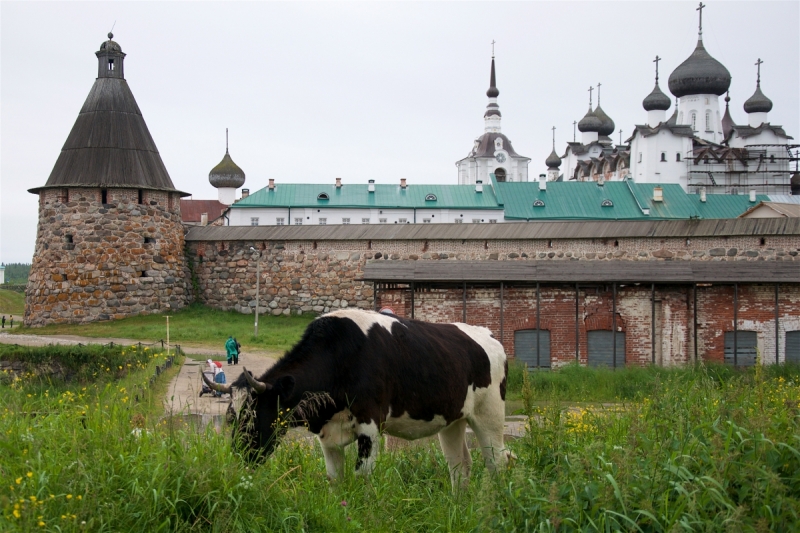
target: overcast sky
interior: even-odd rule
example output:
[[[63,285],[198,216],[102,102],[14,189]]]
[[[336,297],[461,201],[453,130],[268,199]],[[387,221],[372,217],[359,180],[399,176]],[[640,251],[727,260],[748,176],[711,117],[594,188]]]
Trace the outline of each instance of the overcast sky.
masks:
[[[345,183],[397,183],[402,176],[412,183],[457,184],[456,161],[464,157],[482,131],[493,39],[503,128],[517,152],[531,158],[530,176],[544,172],[554,125],[559,155],[573,138],[573,121],[582,119],[588,107],[588,87],[602,81],[602,106],[626,139],[647,118],[640,101],[653,89],[655,54],[661,57],[661,88],[666,94],[668,74],[692,53],[697,39],[697,2],[491,2],[402,3],[146,2],[52,3],[0,2],[0,262],[31,262],[37,223],[37,198],[26,189],[44,185],[97,75],[96,52],[110,29],[126,54],[125,75],[176,188],[202,199],[217,199],[217,191],[208,183],[208,173],[225,155],[225,128],[230,128],[230,154],[247,175],[246,188],[257,191],[269,181],[331,183],[340,175]],[[775,104],[769,121],[784,126],[788,134],[800,139],[800,2],[737,2],[708,0],[703,17],[705,47],[732,72],[731,109],[736,123],[747,123],[742,104],[755,91],[756,59],[762,57],[762,90]]]

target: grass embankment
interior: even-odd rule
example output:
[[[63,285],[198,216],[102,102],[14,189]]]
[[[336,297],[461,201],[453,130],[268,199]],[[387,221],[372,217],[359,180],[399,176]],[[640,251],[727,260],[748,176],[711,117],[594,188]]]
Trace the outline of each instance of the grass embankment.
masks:
[[[0,312],[6,314],[7,322],[9,319],[8,313],[15,315],[15,325],[17,324],[21,325],[21,321],[24,311],[25,298],[24,294],[13,291],[4,290],[0,290]],[[6,328],[8,328],[10,324],[6,323]]]
[[[241,314],[234,311],[221,311],[198,305],[192,305],[185,309],[170,314],[170,343],[188,346],[197,345],[216,346],[223,352],[224,344],[230,334],[236,337],[242,346],[243,354],[252,349],[274,350],[285,351],[297,342],[308,324],[315,317],[311,315],[293,316],[259,316],[259,337],[254,337],[254,316]],[[78,325],[61,324],[35,328],[15,328],[15,332],[42,335],[75,335],[98,338],[121,338],[146,341],[150,342],[156,339],[166,339],[166,321],[162,314],[132,317],[120,320]]]
[[[133,368],[114,376],[106,362],[103,378],[115,381],[70,384],[38,383],[35,378],[0,387],[0,530],[123,531],[608,531],[796,531],[800,521],[800,368],[780,366],[741,372],[729,368],[667,369],[623,369],[613,372],[574,368],[509,378],[509,390],[523,399],[530,418],[528,435],[509,444],[519,459],[511,470],[492,477],[481,464],[477,450],[470,488],[452,496],[446,465],[437,444],[380,454],[373,477],[366,480],[353,475],[355,446],[349,447],[344,479],[328,483],[320,449],[310,441],[283,443],[265,464],[252,468],[232,450],[228,434],[217,435],[211,428],[198,432],[179,423],[168,424],[155,415],[161,402],[151,396],[135,404],[129,391],[151,376],[153,366]],[[604,402],[625,398],[615,405],[564,409],[564,402]]]

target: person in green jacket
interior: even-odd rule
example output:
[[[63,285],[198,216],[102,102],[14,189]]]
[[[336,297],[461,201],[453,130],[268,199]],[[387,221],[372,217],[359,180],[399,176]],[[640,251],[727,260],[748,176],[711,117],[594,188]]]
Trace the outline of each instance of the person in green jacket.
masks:
[[[238,364],[239,350],[239,343],[231,335],[226,342],[225,346],[227,353],[227,360],[228,364]]]

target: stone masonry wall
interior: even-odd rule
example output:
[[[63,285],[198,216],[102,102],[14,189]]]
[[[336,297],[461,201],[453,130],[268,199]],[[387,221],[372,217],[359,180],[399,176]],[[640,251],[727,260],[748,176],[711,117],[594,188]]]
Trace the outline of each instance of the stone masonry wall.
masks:
[[[505,241],[261,241],[190,242],[187,248],[194,261],[196,282],[200,288],[199,300],[212,307],[252,314],[255,308],[256,257],[249,247],[257,248],[262,259],[259,312],[280,315],[328,312],[342,307],[375,308],[389,305],[401,316],[411,316],[410,295],[407,289],[381,290],[376,303],[372,283],[362,281],[363,267],[367,262],[405,260],[434,261],[480,260],[491,261],[522,261],[531,259],[561,261],[796,261],[800,272],[800,237],[739,237],[648,238]],[[514,352],[514,331],[536,328],[536,296],[534,286],[509,287],[503,290],[503,328],[500,327],[500,287],[467,288],[466,322],[490,328],[512,356]],[[690,286],[656,285],[656,364],[684,364],[694,360],[693,300]],[[619,286],[617,296],[617,329],[626,333],[626,364],[648,364],[653,360],[650,286]],[[542,285],[540,327],[551,331],[551,355],[555,366],[575,360],[575,285]],[[733,330],[731,286],[715,286],[698,288],[698,358],[722,361],[724,332]],[[739,285],[737,329],[757,331],[764,359],[775,361],[774,285]],[[578,308],[578,359],[586,364],[588,331],[612,328],[612,296],[610,283],[581,287]],[[461,287],[438,289],[418,289],[414,298],[414,318],[437,322],[463,321],[464,311]],[[783,361],[785,332],[800,329],[800,285],[780,285],[779,320],[779,359]]]
[[[180,216],[180,205],[176,193],[142,190],[142,204],[137,189],[106,189],[106,203],[101,203],[102,189],[84,188],[44,189],[40,194],[37,241],[26,294],[25,325],[36,326],[57,323],[83,323],[179,309],[188,304],[191,298],[188,282],[190,278],[184,255],[184,230]]]

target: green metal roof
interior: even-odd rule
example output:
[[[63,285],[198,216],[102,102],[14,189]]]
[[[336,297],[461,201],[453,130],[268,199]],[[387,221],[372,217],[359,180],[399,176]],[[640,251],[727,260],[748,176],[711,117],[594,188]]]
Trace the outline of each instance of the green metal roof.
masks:
[[[273,191],[266,187],[233,204],[230,208],[297,207],[377,208],[417,208],[502,210],[491,187],[485,184],[482,193],[477,193],[473,185],[409,185],[404,189],[399,185],[375,184],[375,192],[369,193],[367,184],[342,185],[339,189],[335,185],[307,184],[278,184]],[[430,195],[435,196],[436,200],[425,200]],[[320,199],[320,195],[327,195],[328,199]]]
[[[630,180],[619,182],[606,182],[603,186],[593,182],[548,182],[546,190],[540,191],[537,183],[499,183],[492,179],[500,205],[505,206],[505,220],[662,220],[695,218],[710,219],[735,218],[754,205],[747,196],[708,194],[706,203],[700,202],[699,195],[688,194],[677,184],[635,183]],[[661,186],[663,201],[657,202],[653,200],[653,189]],[[756,201],[769,198],[760,194]]]

